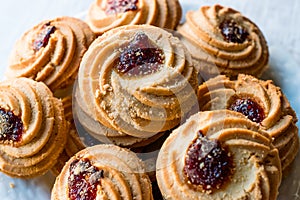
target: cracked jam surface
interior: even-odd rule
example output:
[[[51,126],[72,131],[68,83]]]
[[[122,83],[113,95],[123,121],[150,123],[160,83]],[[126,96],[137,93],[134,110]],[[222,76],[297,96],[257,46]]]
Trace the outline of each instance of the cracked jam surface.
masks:
[[[245,28],[238,24],[233,20],[226,20],[222,22],[219,27],[221,31],[221,35],[222,34],[225,41],[235,43],[244,43],[247,39],[249,35],[249,34]]]
[[[198,137],[192,142],[187,151],[185,159],[184,173],[188,182],[191,186],[195,186],[196,188],[200,188],[202,192],[210,193],[214,190],[219,189],[223,185],[229,180],[233,173],[233,161],[232,157],[227,149],[223,147],[219,142],[215,140],[211,140],[205,136],[203,134],[200,130],[198,133]]]
[[[0,141],[17,142],[21,141],[21,140],[23,133],[23,123],[20,117],[16,116],[12,111],[7,111],[1,108],[0,109]]]
[[[106,14],[111,15],[115,14],[124,13],[130,11],[134,11],[138,9],[137,5],[138,1],[139,0],[108,0],[106,6],[106,11],[105,9]]]
[[[101,170],[94,166],[92,164],[89,160],[85,158],[85,159],[76,160],[71,163],[69,171],[70,175],[68,179],[69,195],[69,200],[95,200],[97,195],[97,187],[101,184],[100,182],[102,178],[104,178],[103,170]]]
[[[34,42],[33,45],[33,49],[36,51],[40,50],[42,47],[46,47],[49,41],[51,34],[53,34],[55,32],[56,28],[55,26],[51,26],[50,23],[46,23],[42,28],[42,30],[38,35],[38,36]]]
[[[259,123],[263,121],[265,117],[263,108],[257,103],[249,98],[238,98],[233,102],[229,108],[229,110],[230,110],[242,113],[244,115],[252,121],[255,122]]]
[[[121,74],[125,74],[129,76],[138,76],[152,74],[159,71],[161,64],[163,64],[165,59],[163,51],[154,45],[151,41],[146,34],[140,32],[136,34],[134,38],[128,45],[121,49],[121,53],[118,62],[116,66],[116,70]]]

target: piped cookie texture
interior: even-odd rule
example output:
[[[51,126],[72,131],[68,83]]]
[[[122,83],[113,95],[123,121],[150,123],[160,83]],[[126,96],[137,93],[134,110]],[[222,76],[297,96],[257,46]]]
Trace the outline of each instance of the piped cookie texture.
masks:
[[[84,56],[80,66],[76,96],[76,100],[79,107],[78,111],[82,113],[78,117],[82,124],[89,129],[93,127],[99,127],[98,131],[92,131],[93,135],[115,137],[116,139],[125,136],[129,136],[133,139],[139,141],[152,138],[163,132],[175,127],[180,123],[184,115],[188,113],[197,100],[195,93],[198,83],[197,74],[192,62],[190,54],[180,41],[169,33],[157,27],[149,25],[130,25],[111,30],[107,32],[94,41]]]
[[[18,77],[25,77],[44,82],[53,92],[59,89],[62,89],[72,85],[77,76],[79,65],[83,55],[86,51],[91,43],[96,37],[87,24],[79,19],[71,17],[60,17],[50,20],[44,21],[35,26],[23,34],[21,38],[16,43],[10,57],[9,66],[6,72],[6,76],[9,78]]]
[[[230,80],[227,76],[220,75],[207,81],[198,87],[198,91],[199,107],[201,111],[227,109],[241,113],[254,122],[260,125],[273,139],[273,145],[278,148],[283,170],[289,166],[295,158],[299,150],[299,146],[298,127],[296,126],[297,118],[296,114],[285,96],[279,87],[275,86],[271,80],[264,81],[249,75],[240,74],[237,78],[237,80]]]
[[[143,24],[147,24],[157,26],[162,28],[166,28],[174,30],[180,22],[182,14],[182,9],[180,4],[178,0],[95,0],[91,5],[88,11],[87,18],[87,22],[93,31],[98,35],[100,35],[111,29],[125,25]]]
[[[192,116],[182,125],[173,131],[170,136],[164,143],[159,153],[156,168],[156,175],[159,187],[164,198],[169,200],[182,199],[260,199],[276,200],[278,193],[278,189],[282,178],[281,165],[278,151],[272,144],[272,139],[265,131],[261,130],[258,124],[253,122],[240,113],[227,110],[220,111],[213,111],[199,112]]]
[[[257,26],[257,25],[237,11],[231,8],[220,6],[222,5],[216,5],[212,6],[204,6],[195,11],[188,11],[186,15],[186,21],[178,27],[178,32],[182,35],[181,39],[190,51],[198,67],[198,71],[204,76],[211,77],[222,74],[234,78],[240,73],[249,74],[258,77],[261,75],[266,68],[268,64],[269,53],[267,43],[261,31]]]
[[[72,96],[68,96],[61,99],[61,100],[63,107],[65,119],[68,121],[70,125],[68,131],[67,129],[68,135],[67,140],[64,149],[57,160],[56,164],[51,169],[54,175],[58,175],[66,162],[73,156],[78,152],[86,147],[82,139],[79,135],[77,131],[73,117],[73,112],[72,105],[73,107],[72,100]]]
[[[126,149],[113,145],[97,145],[95,146],[86,148],[78,153],[67,162],[63,169],[61,174],[57,178],[52,191],[51,198],[53,200],[99,199],[125,199],[148,200],[153,200],[151,183],[148,176],[146,175],[144,163],[136,156],[136,154]]]
[[[67,137],[67,130],[69,125],[65,118],[61,101],[54,97],[52,93],[44,83],[34,81],[27,78],[16,78],[0,82],[0,133],[0,171],[10,176],[26,178],[37,176],[46,173],[56,162],[65,145]]]

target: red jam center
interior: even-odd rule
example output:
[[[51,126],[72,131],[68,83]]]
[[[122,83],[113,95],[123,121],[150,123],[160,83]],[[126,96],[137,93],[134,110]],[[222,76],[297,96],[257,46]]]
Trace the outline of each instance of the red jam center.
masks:
[[[82,159],[80,160],[76,160],[71,163],[69,171],[70,175],[68,179],[69,193],[69,199],[72,200],[95,200],[97,195],[97,186],[101,184],[100,183],[101,178],[104,178],[103,170],[101,170],[91,164],[91,162],[87,159]]]
[[[106,10],[105,9],[106,14],[110,15],[114,14],[123,13],[130,11],[134,11],[138,9],[137,5],[138,1],[139,0],[108,0]]]
[[[222,22],[219,27],[221,31],[221,35],[222,34],[225,41],[235,43],[241,43],[245,42],[249,35],[249,34],[245,28],[238,24],[233,20],[226,20]]]
[[[233,102],[229,108],[229,110],[231,110],[242,113],[244,115],[248,117],[251,121],[259,123],[263,121],[265,117],[263,108],[257,103],[249,98],[238,98]]]
[[[18,142],[22,140],[21,139],[23,134],[23,123],[20,117],[16,116],[13,112],[4,110],[5,109],[0,108],[0,141]]]
[[[152,74],[158,71],[160,67],[164,62],[164,56],[163,51],[155,46],[150,40],[146,34],[142,33],[137,33],[132,41],[127,46],[122,49],[116,68],[119,73],[124,74],[131,76],[145,75]]]
[[[55,26],[51,26],[50,23],[45,24],[42,28],[42,31],[41,31],[36,39],[33,44],[33,47],[35,51],[37,51],[41,49],[43,47],[47,46],[48,43],[50,38],[51,34],[55,32],[56,28]]]
[[[225,182],[229,180],[233,173],[233,162],[232,157],[227,149],[221,145],[218,141],[209,139],[205,136],[204,136],[200,130],[197,137],[188,148],[185,160],[184,173],[185,174],[189,184],[191,184],[194,186],[200,186],[202,191],[211,192],[215,189],[219,189]]]

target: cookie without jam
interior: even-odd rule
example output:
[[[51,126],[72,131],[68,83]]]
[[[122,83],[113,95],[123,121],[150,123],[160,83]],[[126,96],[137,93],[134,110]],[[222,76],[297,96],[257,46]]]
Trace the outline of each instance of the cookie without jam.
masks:
[[[79,64],[83,55],[95,37],[94,33],[92,32],[87,24],[79,19],[71,17],[60,17],[54,19],[43,21],[27,31],[21,37],[16,43],[10,57],[9,66],[5,74],[8,78],[19,77],[25,77],[44,82],[53,92],[67,87],[73,85],[74,81],[77,76]]]
[[[87,22],[91,28],[97,35],[101,35],[107,31],[112,29],[118,27],[125,25],[130,25],[147,24],[174,30],[180,22],[182,14],[182,9],[180,4],[178,0],[122,0],[97,0],[92,3],[88,11]]]
[[[0,171],[1,171],[10,176],[15,177],[27,178],[41,175],[45,173],[54,166],[60,154],[63,150],[67,137],[68,124],[64,116],[63,109],[61,101],[54,97],[52,93],[44,83],[34,81],[27,78],[14,78],[16,79],[7,80],[0,83],[0,93],[3,98],[0,104],[0,108],[10,108],[15,114],[19,113],[20,119],[22,119],[23,127],[23,133],[20,140],[12,143],[5,143],[0,145],[0,166],[1,164]]]
[[[186,22],[178,27],[178,32],[182,35],[181,40],[187,47],[191,53],[198,67],[198,72],[203,75],[201,76],[212,77],[222,74],[234,78],[241,73],[248,74],[259,77],[267,67],[269,55],[268,47],[265,39],[261,31],[254,23],[237,11],[231,8],[220,6],[222,5],[215,5],[213,6],[204,6],[195,11],[188,11],[186,15]]]
[[[145,173],[145,167],[143,162],[137,157],[135,153],[117,146],[111,145],[97,145],[95,146],[86,148],[78,153],[67,162],[58,178],[57,178],[52,191],[51,198],[53,200],[62,200],[77,199],[71,197],[79,197],[82,195],[79,191],[84,191],[89,188],[89,192],[85,192],[85,199],[96,199],[94,197],[102,199],[121,199],[152,200],[152,189],[150,179]]]
[[[200,112],[193,115],[183,124],[172,132],[163,145],[159,153],[156,166],[156,174],[158,185],[164,198],[169,200],[192,199],[214,199],[218,200],[245,199],[263,199],[276,200],[282,175],[279,154],[278,150],[272,145],[272,139],[267,133],[260,129],[259,125],[253,122],[240,113],[227,110],[219,110],[217,111],[210,111]]]
[[[296,126],[297,116],[279,87],[275,86],[271,80],[266,81],[257,79],[253,76],[240,74],[237,78],[237,80],[231,80],[227,77],[221,75],[211,79],[199,86],[198,91],[199,107],[201,111],[212,110],[229,109],[243,113],[246,116],[253,121],[257,123],[265,130],[266,130],[273,139],[273,145],[278,148],[283,170],[287,168],[291,164],[298,152],[299,148],[298,127]]]

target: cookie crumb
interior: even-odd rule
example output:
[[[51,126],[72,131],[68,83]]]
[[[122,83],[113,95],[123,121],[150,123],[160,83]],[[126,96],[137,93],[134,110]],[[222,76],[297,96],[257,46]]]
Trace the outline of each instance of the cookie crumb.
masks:
[[[15,188],[15,184],[13,183],[9,183],[10,188],[13,188],[11,189]]]

